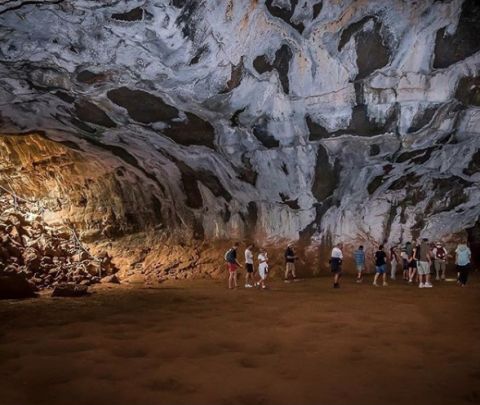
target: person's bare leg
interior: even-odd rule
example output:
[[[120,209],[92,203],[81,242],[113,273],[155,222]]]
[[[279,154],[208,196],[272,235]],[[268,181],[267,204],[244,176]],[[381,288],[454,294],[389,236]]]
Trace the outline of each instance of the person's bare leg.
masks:
[[[386,286],[387,284],[387,277],[386,277],[387,275],[385,271],[383,274],[383,285]]]
[[[229,289],[230,289],[234,288],[232,286],[233,281],[232,280],[232,275],[233,273],[229,271],[229,276],[228,285]]]
[[[375,285],[377,285],[377,281],[380,273],[376,272],[374,278],[373,285],[377,286]]]
[[[288,280],[289,274],[289,268],[287,264],[285,272],[285,278],[283,279]]]
[[[237,272],[235,271],[234,270],[233,275],[234,287],[237,288]]]

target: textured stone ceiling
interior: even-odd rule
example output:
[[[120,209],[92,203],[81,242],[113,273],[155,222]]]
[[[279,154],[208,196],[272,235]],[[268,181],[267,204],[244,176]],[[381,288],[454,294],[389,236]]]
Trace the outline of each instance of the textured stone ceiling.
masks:
[[[138,183],[160,202],[151,208],[158,211],[154,217],[172,229],[193,228],[196,236],[211,238],[254,236],[260,239],[279,237],[310,240],[406,240],[414,236],[447,237],[474,225],[480,213],[480,29],[480,4],[474,0],[417,1],[221,0],[94,1],[78,0],[33,1],[0,1],[0,131],[3,135],[38,132],[103,162],[118,161],[140,179]]]

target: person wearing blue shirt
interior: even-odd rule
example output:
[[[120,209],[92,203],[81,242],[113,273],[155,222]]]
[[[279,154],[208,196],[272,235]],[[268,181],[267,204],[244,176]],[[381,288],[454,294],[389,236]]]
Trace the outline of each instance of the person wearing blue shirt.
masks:
[[[358,251],[357,249],[354,253],[354,257],[357,271],[357,283],[361,283],[363,279],[362,278],[362,274],[364,270],[365,272],[365,253],[364,248],[363,246],[359,246]]]

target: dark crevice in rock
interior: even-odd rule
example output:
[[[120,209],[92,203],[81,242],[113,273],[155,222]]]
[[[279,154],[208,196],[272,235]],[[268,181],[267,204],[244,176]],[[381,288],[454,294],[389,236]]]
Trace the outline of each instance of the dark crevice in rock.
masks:
[[[281,168],[283,172],[284,172],[287,177],[289,174],[288,168],[285,162],[283,162]]]
[[[177,122],[175,121],[171,122],[169,128],[162,130],[163,133],[175,142],[185,146],[196,145],[202,145],[214,149],[215,133],[214,129],[211,124],[192,113],[185,112],[187,120],[183,122]]]
[[[93,128],[88,125],[82,121],[79,120],[73,117],[70,120],[70,121],[73,125],[79,129],[88,133],[92,134],[96,133],[96,129]]]
[[[236,110],[230,119],[231,125],[233,127],[237,127],[239,126],[239,122],[240,114],[242,114],[246,109],[246,107],[243,108],[238,110]]]
[[[246,234],[252,236],[255,234],[257,221],[258,219],[258,208],[255,202],[254,201],[250,201],[247,206],[247,216],[248,217],[244,218],[243,217],[246,228]]]
[[[477,0],[464,0],[457,28],[453,35],[446,35],[446,29],[442,28],[437,32],[434,53],[434,57],[433,68],[445,68],[474,54],[480,50],[480,32],[479,28],[480,18],[480,2]]]
[[[195,172],[198,180],[203,184],[217,197],[223,197],[229,203],[232,199],[232,195],[224,188],[222,184],[219,180],[212,172],[208,170],[200,169]]]
[[[366,23],[371,20],[375,20],[375,17],[371,16],[367,16],[356,22],[351,24],[342,31],[339,42],[338,47],[338,51],[340,52],[346,44],[350,41],[351,37],[361,30]]]
[[[412,121],[411,125],[407,131],[409,133],[415,132],[419,130],[429,124],[435,114],[437,110],[437,106],[427,107],[423,112],[418,112],[414,117]]]
[[[387,189],[392,190],[401,190],[407,187],[408,186],[412,186],[417,183],[420,179],[420,176],[412,172],[399,178],[390,184],[389,188]]]
[[[298,32],[302,34],[305,28],[304,23],[295,23],[291,21],[291,17],[293,16],[295,9],[298,3],[298,0],[290,0],[290,7],[291,8],[287,9],[273,5],[273,0],[266,0],[265,4],[270,14],[276,17],[281,19],[285,22],[291,26]]]
[[[248,156],[245,153],[242,157],[242,161],[243,165],[240,170],[239,173],[238,177],[240,180],[255,186],[258,177],[258,173],[254,170],[250,160]]]
[[[349,127],[345,132],[353,133],[360,136],[373,136],[395,131],[399,113],[399,109],[396,104],[388,113],[384,124],[378,123],[374,120],[371,120],[368,116],[368,109],[366,105],[358,105],[353,108],[351,121]]]
[[[108,76],[104,73],[95,73],[88,70],[83,70],[77,74],[77,80],[82,83],[91,84],[104,81],[107,77]]]
[[[53,94],[60,99],[65,102],[71,104],[75,101],[75,98],[67,93],[59,90],[53,93]]]
[[[116,20],[125,21],[138,21],[143,19],[143,15],[144,11],[141,7],[138,7],[124,13],[118,13],[112,14],[112,18]]]
[[[367,190],[370,195],[371,195],[384,183],[385,179],[384,175],[381,175],[377,176],[371,181],[367,187]]]
[[[352,117],[349,126],[345,129],[329,132],[322,126],[316,123],[307,115],[307,125],[309,128],[310,134],[309,139],[313,141],[342,135],[349,134],[366,137],[374,136],[396,131],[396,129],[399,113],[399,107],[396,105],[387,112],[387,116],[384,124],[379,123],[374,120],[369,118],[368,113],[368,107],[365,105],[357,105],[352,110]]]
[[[279,193],[279,195],[282,201],[282,203],[286,205],[290,208],[294,210],[296,210],[300,209],[300,207],[298,203],[298,198],[294,200],[290,199],[288,196],[283,193]]]
[[[94,104],[85,100],[81,100],[74,103],[75,112],[80,121],[84,121],[105,127],[110,128],[116,127],[116,125],[108,116],[105,112]]]
[[[327,151],[323,145],[318,145],[317,157],[315,171],[315,176],[312,188],[312,195],[316,198],[318,202],[321,202],[332,195],[338,184],[339,178],[339,165],[336,160],[334,166],[330,164]]]
[[[389,62],[391,52],[387,43],[384,39],[381,33],[382,25],[376,16],[366,16],[357,22],[353,23],[343,30],[340,39],[338,46],[338,51],[342,50],[344,46],[348,43],[352,36],[355,36],[358,73],[356,80],[366,78],[376,70],[386,66]],[[374,21],[374,25],[373,30],[369,31],[362,30],[369,21]]]
[[[468,106],[480,106],[480,76],[475,77],[465,77],[461,78],[458,84],[456,89],[455,98],[460,101],[463,105]]]
[[[275,148],[279,146],[279,141],[272,136],[268,131],[268,121],[262,117],[258,123],[254,125],[253,129],[253,133],[256,138],[267,148]]]
[[[182,9],[176,21],[176,25],[181,28],[183,36],[193,41],[195,36],[195,30],[196,24],[194,23],[195,15],[196,10],[201,3],[197,0],[173,0],[172,4],[176,7]]]
[[[266,55],[260,55],[255,58],[253,62],[253,66],[258,73],[261,74],[272,71],[273,69],[273,65],[271,65]]]
[[[243,56],[242,56],[239,63],[236,65],[232,65],[231,70],[231,76],[225,87],[220,93],[220,94],[224,94],[229,92],[238,87],[241,83],[241,82],[243,75],[244,68],[243,61]]]
[[[198,64],[199,61],[202,55],[208,50],[208,46],[207,45],[203,45],[205,46],[200,47],[195,55],[191,60],[189,63],[190,66],[197,64]]]
[[[147,92],[140,90],[133,90],[126,87],[122,87],[117,89],[111,90],[107,93],[107,97],[114,103],[126,109],[131,118],[142,123],[150,123],[160,121],[167,121],[172,119],[178,117],[178,110],[175,108],[165,103],[161,98]]]
[[[317,123],[311,119],[310,115],[306,115],[306,120],[307,126],[309,130],[309,139],[310,141],[314,141],[330,137],[330,133],[321,125]]]
[[[162,205],[160,201],[156,196],[152,195],[151,198],[151,203],[152,211],[154,214],[154,216],[156,223],[161,223],[163,222],[162,211]]]
[[[42,5],[53,4],[51,5],[59,4],[65,1],[66,0],[32,0],[28,1],[24,1],[20,2],[20,4],[13,6],[4,10],[0,11],[0,15],[1,15],[10,11],[11,11],[17,10],[25,6],[30,5]]]
[[[437,178],[432,180],[432,190],[430,194],[430,199],[425,209],[426,214],[431,215],[446,211],[450,211],[463,204],[468,201],[468,196],[465,194],[464,189],[469,187],[473,184],[457,176],[451,176],[447,178]]]
[[[312,20],[315,20],[317,18],[321,11],[323,6],[323,2],[321,1],[319,2],[314,4],[313,7],[313,15]]]
[[[196,172],[189,166],[183,162],[175,158],[175,163],[180,171],[182,183],[186,198],[185,204],[189,207],[194,209],[203,208],[203,201],[200,190],[198,186]]]
[[[58,141],[58,143],[62,144],[71,149],[74,150],[78,151],[83,152],[83,149],[76,143],[72,141],[68,141],[69,140],[65,141]]]
[[[381,150],[380,151],[380,146],[377,144],[371,144],[370,146],[369,155],[371,156],[375,156],[379,155]]]
[[[411,160],[412,163],[419,164],[425,163],[430,157],[434,150],[437,149],[436,145],[428,148],[406,152],[404,152],[397,156],[395,160],[396,163],[402,163]]]
[[[259,74],[262,74],[276,69],[279,75],[280,82],[283,90],[285,94],[289,94],[289,78],[288,80],[289,66],[290,62],[293,56],[293,53],[288,45],[284,44],[277,50],[275,54],[275,59],[271,65],[268,59],[265,55],[257,56],[253,62],[253,65]]]
[[[358,74],[356,80],[365,78],[375,71],[385,66],[389,63],[390,55],[390,49],[387,43],[381,35],[381,29],[382,25],[377,21],[375,22],[373,31],[369,32],[362,31],[356,34],[356,47]]]
[[[476,174],[480,172],[480,150],[477,150],[473,155],[471,160],[468,165],[463,171],[463,173],[469,176],[475,175]]]

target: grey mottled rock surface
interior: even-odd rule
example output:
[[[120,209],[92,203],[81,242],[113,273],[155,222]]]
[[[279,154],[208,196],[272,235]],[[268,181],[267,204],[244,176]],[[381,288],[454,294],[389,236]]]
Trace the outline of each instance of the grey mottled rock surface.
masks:
[[[159,214],[171,229],[193,228],[196,236],[211,238],[239,237],[253,234],[260,239],[280,237],[310,240],[378,241],[385,239],[395,242],[423,235],[435,238],[453,234],[474,225],[480,213],[480,75],[480,5],[474,0],[419,1],[235,0],[82,1],[64,0],[38,2],[0,1],[0,130],[4,135],[43,130],[49,139],[68,141],[68,145],[108,160],[113,156],[138,175],[157,197]]]

